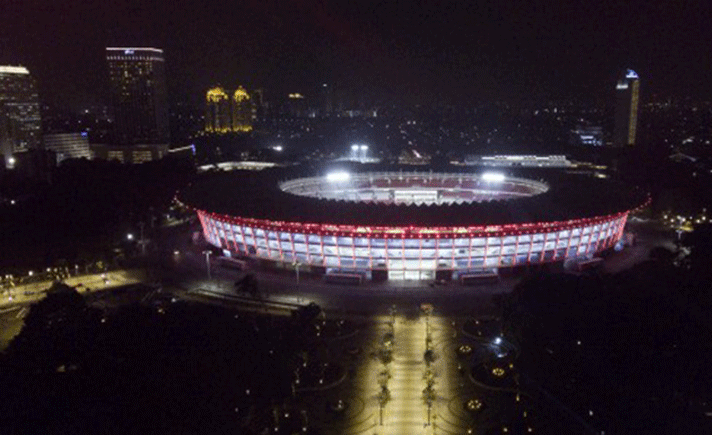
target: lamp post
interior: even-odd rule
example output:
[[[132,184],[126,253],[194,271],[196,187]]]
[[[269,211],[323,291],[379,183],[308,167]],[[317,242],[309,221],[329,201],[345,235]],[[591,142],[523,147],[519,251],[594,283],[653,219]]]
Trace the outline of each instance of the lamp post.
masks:
[[[208,280],[211,280],[210,262],[209,258],[212,253],[210,250],[206,250],[202,252],[205,256],[206,260],[206,267]]]
[[[294,266],[296,274],[296,284],[298,287],[299,283],[299,269],[301,265],[301,263],[300,262],[295,260],[292,264]]]
[[[146,247],[144,236],[144,225],[145,225],[143,221],[141,221],[140,223],[139,221],[140,233],[140,241],[142,256],[145,256],[145,245]]]

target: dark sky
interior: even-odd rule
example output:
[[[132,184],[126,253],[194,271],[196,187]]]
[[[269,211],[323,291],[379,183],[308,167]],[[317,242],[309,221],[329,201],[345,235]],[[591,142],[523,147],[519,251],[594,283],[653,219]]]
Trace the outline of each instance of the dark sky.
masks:
[[[39,80],[43,99],[73,106],[106,101],[104,47],[141,45],[165,48],[169,88],[175,100],[199,100],[206,87],[218,81],[229,88],[241,83],[250,89],[260,86],[273,93],[300,91],[311,96],[320,82],[334,83],[397,101],[424,102],[433,100],[465,103],[496,99],[551,99],[577,97],[583,100],[607,98],[620,71],[628,66],[640,73],[644,95],[711,98],[712,6],[711,0],[661,1],[596,0],[559,2],[547,1],[381,1],[318,2],[303,0],[201,0],[0,0],[0,62],[26,64]]]

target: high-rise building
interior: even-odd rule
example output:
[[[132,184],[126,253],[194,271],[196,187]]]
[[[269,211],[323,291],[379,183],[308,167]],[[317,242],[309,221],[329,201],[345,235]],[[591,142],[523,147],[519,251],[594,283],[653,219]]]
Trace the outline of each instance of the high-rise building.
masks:
[[[635,145],[636,139],[636,135],[639,99],[639,77],[635,71],[628,69],[624,77],[616,83],[616,100],[614,126],[613,142],[614,146],[631,146]]]
[[[90,159],[93,157],[88,140],[88,134],[85,132],[77,132],[73,133],[50,133],[43,135],[44,149],[52,151],[56,154],[57,164],[67,159],[77,159],[81,158]]]
[[[240,85],[233,95],[232,106],[232,127],[234,132],[248,132],[252,130],[252,123],[254,116],[255,109],[253,104],[249,95],[243,87]]]
[[[126,48],[108,47],[106,51],[112,93],[114,116],[114,141],[118,145],[167,144],[169,140],[169,124],[167,95],[163,49],[143,47],[137,48]]]
[[[34,80],[27,69],[21,66],[0,66],[0,153],[4,157],[3,166],[11,164],[13,154],[30,149],[39,148],[41,144],[41,118],[38,91]]]
[[[224,89],[220,87],[216,87],[207,91],[206,96],[205,131],[209,133],[226,133],[232,131],[231,106],[229,97]]]

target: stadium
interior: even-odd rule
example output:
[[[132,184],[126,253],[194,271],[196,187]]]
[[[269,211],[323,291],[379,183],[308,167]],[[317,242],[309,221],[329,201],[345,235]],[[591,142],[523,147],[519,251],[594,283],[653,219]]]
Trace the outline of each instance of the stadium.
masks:
[[[294,267],[331,277],[383,280],[448,280],[496,274],[507,269],[545,264],[586,261],[620,242],[629,213],[647,202],[645,193],[608,180],[551,169],[509,169],[505,172],[448,166],[447,172],[424,171],[412,172],[397,166],[355,165],[351,167],[326,168],[316,167],[273,168],[258,172],[232,172],[209,175],[180,192],[176,201],[197,213],[206,241],[218,248],[228,257],[253,259],[281,267]]]

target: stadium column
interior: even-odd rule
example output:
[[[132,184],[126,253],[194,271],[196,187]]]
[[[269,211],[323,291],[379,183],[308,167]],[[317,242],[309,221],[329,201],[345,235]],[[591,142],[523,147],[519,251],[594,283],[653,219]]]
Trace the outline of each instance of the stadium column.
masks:
[[[291,231],[287,234],[289,234],[289,238],[291,243],[292,255],[292,261],[297,261],[297,253],[295,248],[294,239],[294,235]],[[298,277],[298,273],[297,271],[297,275]]]
[[[559,243],[561,230],[559,229],[556,234],[556,239],[554,247],[554,253],[552,257],[552,260],[557,260],[558,247]]]
[[[249,255],[249,251],[247,245],[247,240],[244,233],[244,229],[243,226],[238,223],[238,227],[240,232],[240,236],[242,237],[242,242],[244,250],[244,255]],[[257,251],[256,241],[253,235],[253,240],[255,252],[256,253]]]
[[[569,235],[568,236],[567,245],[565,253],[565,259],[568,259],[570,250],[571,240],[573,237],[573,229],[569,229],[568,231]]]

